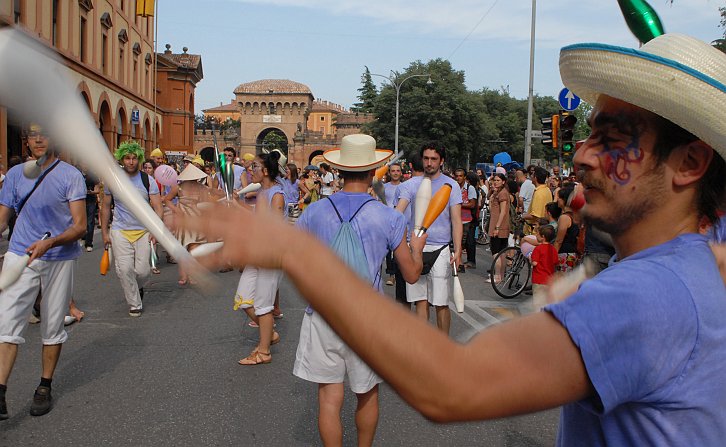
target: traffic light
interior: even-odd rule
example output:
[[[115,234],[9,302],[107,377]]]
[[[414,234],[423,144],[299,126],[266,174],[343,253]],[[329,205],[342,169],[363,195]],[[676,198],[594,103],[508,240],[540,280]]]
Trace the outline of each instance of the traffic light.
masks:
[[[570,154],[575,149],[574,134],[574,128],[577,121],[577,117],[565,111],[561,111],[559,119],[560,139],[562,150],[564,154]]]
[[[553,115],[550,117],[541,118],[542,128],[541,132],[542,134],[542,144],[547,146],[551,145],[553,148],[557,148],[558,146],[559,119],[560,119],[559,115]]]

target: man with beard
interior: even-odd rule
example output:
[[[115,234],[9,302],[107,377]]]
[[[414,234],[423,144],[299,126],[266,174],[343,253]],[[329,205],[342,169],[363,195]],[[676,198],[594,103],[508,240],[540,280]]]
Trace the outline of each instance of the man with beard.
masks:
[[[23,336],[37,296],[42,292],[40,332],[42,340],[42,375],[30,407],[30,414],[36,417],[47,413],[52,409],[51,383],[63,343],[69,338],[64,328],[64,320],[72,296],[74,268],[81,251],[77,241],[86,231],[85,202],[86,190],[82,175],[76,168],[58,159],[49,139],[37,125],[30,125],[27,141],[32,157],[39,162],[42,171],[39,177],[31,179],[24,176],[22,165],[15,166],[8,172],[0,197],[0,233],[6,229],[11,210],[17,214],[16,224],[4,262],[6,268],[29,252],[30,258],[17,281],[0,292],[0,420],[8,418],[5,396],[7,383],[15,361],[19,345],[25,342]],[[45,232],[50,232],[50,238],[40,239]]]
[[[432,196],[446,183],[452,187],[448,204],[427,231],[428,237],[423,253],[438,253],[428,274],[422,274],[416,284],[406,284],[406,295],[409,303],[415,303],[417,315],[428,322],[430,305],[435,307],[437,327],[445,333],[449,333],[451,318],[449,306],[449,298],[453,289],[452,268],[456,268],[461,262],[463,229],[461,219],[461,210],[462,196],[460,187],[453,179],[445,175],[441,171],[446,155],[445,147],[440,142],[429,142],[422,146],[419,153],[423,161],[425,177],[430,177]],[[395,208],[403,214],[410,203],[412,216],[416,216],[416,194],[424,177],[413,177],[399,186],[399,199]],[[454,255],[450,255],[449,244],[453,239]]]
[[[140,317],[142,310],[143,288],[150,275],[150,263],[151,237],[148,231],[128,209],[122,201],[114,200],[113,221],[109,230],[109,220],[113,195],[106,189],[101,215],[101,227],[104,243],[112,246],[116,271],[122,286],[131,317]],[[128,141],[121,144],[114,154],[116,160],[120,161],[123,169],[140,195],[148,202],[161,219],[163,215],[160,193],[155,181],[139,170],[144,161],[143,148],[136,142]]]
[[[301,293],[349,346],[408,402],[427,417],[440,422],[498,418],[562,406],[557,445],[721,445],[726,437],[726,290],[707,237],[697,233],[705,221],[720,226],[717,215],[726,206],[726,55],[705,42],[678,34],[662,34],[636,49],[589,43],[562,48],[559,65],[564,84],[594,107],[589,119],[592,132],[576,153],[573,160],[585,190],[586,203],[580,212],[594,225],[612,235],[616,253],[608,269],[570,289],[568,299],[546,306],[543,311],[488,328],[462,346],[421,324],[397,306],[377,296],[311,238],[233,209],[200,226],[214,235],[233,237],[236,227],[244,226],[247,238],[225,247],[225,254],[237,264],[253,264],[284,269]],[[301,266],[297,259],[312,251],[317,255]]]

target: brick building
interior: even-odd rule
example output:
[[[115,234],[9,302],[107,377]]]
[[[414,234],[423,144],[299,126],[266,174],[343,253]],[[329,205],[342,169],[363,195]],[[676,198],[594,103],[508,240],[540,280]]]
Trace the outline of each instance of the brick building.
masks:
[[[352,113],[340,105],[316,99],[306,85],[290,80],[266,79],[241,84],[234,90],[235,98],[228,104],[220,103],[220,106],[202,110],[206,118],[212,118],[221,123],[227,120],[239,120],[240,126],[237,131],[229,131],[218,134],[217,142],[218,148],[233,147],[240,153],[259,153],[265,146],[266,138],[271,132],[281,136],[287,144],[283,149],[291,162],[303,167],[327,150],[338,146],[343,136],[359,132],[362,126],[373,119],[373,115]],[[195,136],[195,152],[213,146],[213,141],[209,129],[197,129]]]
[[[56,51],[95,121],[109,149],[113,150],[122,142],[129,139],[139,140],[148,152],[156,145],[164,149],[191,150],[193,146],[194,88],[203,77],[200,55],[174,54],[155,54],[153,45],[154,18],[137,16],[134,6],[136,2],[120,0],[1,0],[0,5],[0,26],[17,26],[46,46]],[[26,123],[16,121],[13,111],[0,107],[0,155],[5,163],[10,155],[23,155],[21,129]],[[155,78],[158,66],[158,83]]]

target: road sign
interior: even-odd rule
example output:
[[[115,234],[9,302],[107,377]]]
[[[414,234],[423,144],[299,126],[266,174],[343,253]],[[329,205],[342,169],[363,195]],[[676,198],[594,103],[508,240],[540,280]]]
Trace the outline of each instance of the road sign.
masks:
[[[539,139],[543,138],[542,132],[539,130],[532,130],[530,136],[535,139]]]
[[[573,93],[567,88],[563,88],[560,92],[558,98],[560,106],[564,109],[568,111],[573,111],[580,105],[581,99]]]

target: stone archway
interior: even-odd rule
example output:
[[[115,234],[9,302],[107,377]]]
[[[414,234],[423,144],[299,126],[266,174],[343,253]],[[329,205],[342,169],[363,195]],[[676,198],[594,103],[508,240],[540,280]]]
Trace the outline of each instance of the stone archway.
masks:
[[[113,141],[114,137],[113,132],[113,124],[110,106],[107,101],[103,100],[100,105],[98,115],[99,129],[107,146],[109,150],[113,151]]]
[[[320,161],[322,161],[323,154],[323,150],[316,150],[312,152],[311,153],[308,158],[308,165],[313,164],[317,165]]]
[[[255,152],[258,153],[262,152],[268,144],[276,143],[286,157],[288,153],[289,139],[281,129],[273,127],[268,127],[263,130],[257,135],[255,145]]]

